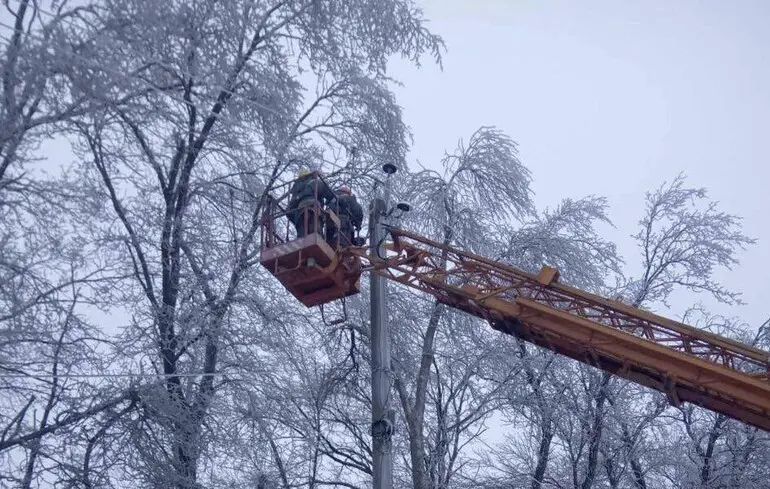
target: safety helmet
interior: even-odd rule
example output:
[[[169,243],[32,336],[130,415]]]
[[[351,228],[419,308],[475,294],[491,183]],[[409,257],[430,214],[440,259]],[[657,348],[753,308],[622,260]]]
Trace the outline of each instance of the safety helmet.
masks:
[[[343,194],[351,195],[352,193],[350,188],[344,185],[338,189],[338,193]]]
[[[296,176],[298,178],[300,178],[306,176],[310,174],[310,172],[308,169],[304,168],[300,170],[299,171]]]

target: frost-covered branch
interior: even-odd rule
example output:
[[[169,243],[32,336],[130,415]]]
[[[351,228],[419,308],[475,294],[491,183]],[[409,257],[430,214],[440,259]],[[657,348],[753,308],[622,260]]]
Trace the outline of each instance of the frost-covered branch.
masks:
[[[716,268],[729,269],[738,262],[736,253],[756,241],[740,232],[740,218],[719,210],[716,202],[708,200],[706,189],[700,188],[686,188],[684,175],[680,175],[671,182],[647,194],[646,214],[640,222],[641,230],[634,236],[642,252],[643,271],[640,278],[632,282],[628,287],[629,299],[633,304],[652,303],[659,301],[665,303],[672,290],[678,286],[698,293],[705,292],[726,303],[741,304],[740,293],[729,290],[711,278]]]

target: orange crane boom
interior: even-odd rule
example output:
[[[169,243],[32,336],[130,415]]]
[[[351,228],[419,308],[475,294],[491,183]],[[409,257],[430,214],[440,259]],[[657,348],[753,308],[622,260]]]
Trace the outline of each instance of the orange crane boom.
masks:
[[[428,293],[444,304],[489,321],[493,328],[664,393],[675,406],[687,401],[766,430],[770,431],[770,354],[760,349],[559,283],[557,269],[545,267],[536,275],[434,241],[402,229],[390,228],[393,244],[387,246],[397,254],[382,258],[369,256],[359,249],[354,250],[368,264],[363,269]]]
[[[288,204],[290,192],[267,200],[263,216],[260,262],[299,300],[309,308],[358,293],[361,272],[368,271],[430,294],[446,305],[489,321],[493,328],[666,394],[674,406],[687,401],[770,432],[770,354],[760,349],[559,283],[559,271],[546,265],[537,275],[445,245],[405,230],[388,227],[392,242],[386,243],[387,257],[372,256],[364,249],[339,240],[332,242],[322,234],[323,222],[339,223],[338,216],[318,203],[301,211],[294,210]],[[292,238],[287,222],[301,220],[315,232]],[[279,217],[287,223],[279,225]]]

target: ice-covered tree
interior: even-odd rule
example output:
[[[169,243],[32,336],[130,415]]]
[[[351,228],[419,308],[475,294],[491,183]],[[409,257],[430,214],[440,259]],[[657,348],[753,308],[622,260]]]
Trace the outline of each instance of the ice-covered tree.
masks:
[[[495,225],[530,215],[532,208],[529,172],[519,160],[515,143],[510,137],[496,128],[482,127],[472,135],[466,144],[461,141],[454,152],[445,154],[440,170],[424,169],[408,174],[398,191],[413,207],[403,225],[420,228],[422,233],[444,244],[477,251],[483,254],[493,254],[494,242],[491,238]],[[394,358],[393,363],[395,389],[405,421],[409,445],[409,461],[412,483],[415,488],[439,487],[447,483],[446,465],[437,466],[439,453],[443,464],[451,463],[443,446],[449,434],[441,424],[446,422],[442,385],[445,373],[464,356],[481,354],[473,342],[452,341],[453,336],[465,328],[478,329],[478,321],[450,310],[436,300],[414,297],[410,291],[393,291]],[[472,361],[463,368],[473,377],[480,374]],[[436,418],[428,433],[426,415],[430,410]],[[428,448],[429,439],[438,444]],[[444,363],[444,355],[454,359]],[[441,344],[441,357],[435,354]],[[461,379],[466,374],[454,372]],[[442,474],[436,482],[437,469]],[[439,334],[440,325],[445,329]],[[468,377],[463,383],[472,382]]]
[[[276,316],[291,305],[274,300],[274,282],[257,269],[258,221],[265,189],[290,175],[301,166],[311,166],[354,182],[383,161],[402,161],[409,135],[389,88],[386,66],[390,56],[402,56],[416,63],[426,56],[438,61],[442,41],[426,29],[419,9],[410,1],[319,2],[309,1],[159,2],[105,0],[74,8],[71,16],[55,1],[46,8],[27,0],[14,7],[18,26],[5,46],[2,145],[4,194],[23,177],[18,155],[23,147],[22,131],[51,122],[67,134],[80,160],[78,168],[65,170],[66,177],[79,183],[76,189],[55,199],[77,205],[82,248],[92,245],[89,264],[107,264],[121,273],[99,295],[108,314],[127,317],[105,327],[105,332],[119,337],[113,356],[125,370],[162,374],[162,381],[143,388],[136,413],[109,425],[124,430],[124,443],[97,429],[86,437],[90,454],[109,452],[116,461],[100,484],[119,484],[129,479],[152,486],[197,488],[202,480],[230,486],[216,477],[216,446],[228,433],[214,429],[220,414],[233,411],[228,393],[246,387],[221,375],[241,369],[239,360],[259,350],[276,330]],[[81,460],[79,480],[93,481],[94,457]],[[70,29],[28,28],[46,15]],[[38,66],[37,53],[50,58],[50,65]]]
[[[709,293],[718,300],[730,303],[739,301],[739,293],[727,289],[713,278],[714,271],[719,268],[727,268],[738,262],[735,253],[754,241],[741,232],[740,219],[719,209],[717,203],[709,200],[705,189],[684,187],[684,176],[680,175],[672,181],[647,194],[645,216],[639,221],[640,229],[634,236],[641,250],[642,265],[640,278],[627,279],[618,293],[625,302],[637,307],[649,308],[659,303],[665,305],[672,292],[678,290]],[[623,459],[630,467],[625,473],[636,488],[647,488],[647,473],[661,460],[647,447],[647,436],[652,435],[651,426],[663,412],[664,402],[659,394],[645,391],[639,402],[631,403],[626,402],[639,387],[612,377],[607,372],[600,373],[589,367],[579,366],[580,376],[590,379],[589,384],[598,386],[589,393],[591,400],[585,403],[586,411],[576,410],[577,416],[588,416],[590,421],[578,435],[586,439],[580,467],[584,475],[580,487],[588,489],[598,477],[610,477],[610,474],[602,474],[600,469],[602,445],[611,453],[623,453]]]
[[[83,436],[83,429],[101,430],[117,411],[134,406],[134,390],[113,388],[110,382],[92,382],[71,376],[107,370],[110,358],[101,355],[109,349],[109,340],[87,316],[103,305],[99,292],[123,272],[106,263],[91,259],[97,244],[88,242],[81,231],[82,216],[77,211],[74,198],[81,193],[80,183],[64,170],[40,160],[41,154],[56,148],[56,138],[63,136],[68,123],[99,107],[99,101],[76,93],[78,67],[88,63],[83,57],[83,45],[98,37],[92,3],[79,1],[79,5],[24,0],[4,3],[0,33],[0,70],[2,74],[0,102],[0,373],[4,374],[0,382],[0,479],[20,487],[35,487],[42,479],[52,483],[68,476],[72,454],[65,454],[60,448]],[[126,93],[126,98],[115,102],[121,105],[136,93]]]

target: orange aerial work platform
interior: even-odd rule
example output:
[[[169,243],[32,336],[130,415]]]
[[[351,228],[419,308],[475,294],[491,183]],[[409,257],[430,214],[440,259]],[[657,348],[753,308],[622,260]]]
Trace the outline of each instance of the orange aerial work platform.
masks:
[[[339,225],[338,217],[324,204],[323,178],[314,174],[316,203],[298,215],[288,203],[290,191],[276,199],[268,197],[262,222],[261,263],[305,306],[321,305],[359,292],[359,282],[362,271],[367,271],[429,294],[445,305],[486,320],[495,329],[666,394],[672,405],[690,402],[770,432],[770,353],[763,350],[559,283],[559,271],[545,265],[537,275],[440,243],[402,229],[387,227],[391,241],[383,243],[387,256],[373,256],[365,249],[337,239],[328,239],[327,230]],[[309,234],[291,235],[289,219],[300,229]],[[286,221],[287,231],[280,231],[278,223]]]
[[[361,260],[349,251],[353,244],[339,232],[340,219],[333,210],[335,196],[319,172],[312,172],[287,184],[279,196],[267,195],[261,223],[262,231],[261,236],[260,263],[273,275],[301,302],[308,308],[360,293]],[[312,190],[311,204],[297,208],[296,190],[298,185],[308,185]]]

